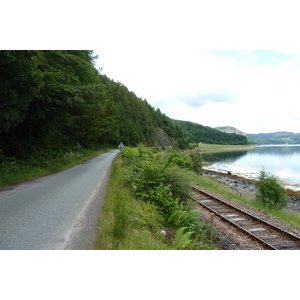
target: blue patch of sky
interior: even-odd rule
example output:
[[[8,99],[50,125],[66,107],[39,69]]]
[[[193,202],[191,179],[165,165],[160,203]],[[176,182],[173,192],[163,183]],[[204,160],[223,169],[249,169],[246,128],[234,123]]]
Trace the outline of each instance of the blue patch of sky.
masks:
[[[267,64],[276,65],[286,60],[292,60],[297,58],[298,54],[297,52],[288,52],[277,50],[213,50],[204,52],[209,52],[215,55],[225,59],[232,58],[230,59],[235,59],[242,62],[249,63],[255,65]]]

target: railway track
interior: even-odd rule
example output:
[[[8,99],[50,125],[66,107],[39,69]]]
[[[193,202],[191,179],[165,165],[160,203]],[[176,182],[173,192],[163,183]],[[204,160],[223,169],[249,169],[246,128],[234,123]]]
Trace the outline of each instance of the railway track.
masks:
[[[193,192],[192,199],[225,221],[236,227],[240,231],[247,235],[261,244],[264,248],[274,250],[300,250],[300,237],[297,236],[267,222],[239,208],[238,207],[223,200],[219,197],[201,188],[193,187]]]

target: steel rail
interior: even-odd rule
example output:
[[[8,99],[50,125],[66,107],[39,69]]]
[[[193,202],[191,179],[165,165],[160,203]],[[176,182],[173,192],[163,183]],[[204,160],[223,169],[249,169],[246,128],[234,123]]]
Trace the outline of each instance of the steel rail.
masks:
[[[192,188],[196,191],[208,196],[222,203],[223,204],[235,209],[236,210],[244,214],[254,220],[258,221],[263,224],[297,241],[298,242],[300,242],[300,238],[297,236],[278,227],[249,213],[237,207],[236,206],[225,201],[219,197],[207,191],[197,187],[197,188],[193,186]],[[252,238],[256,240],[260,243],[264,245],[265,245],[266,248],[274,250],[278,250],[279,249],[272,245],[253,234],[247,230],[226,217],[214,209],[206,205],[199,200],[192,197],[190,198],[195,201],[214,213],[220,217],[225,221],[236,227],[248,235]]]

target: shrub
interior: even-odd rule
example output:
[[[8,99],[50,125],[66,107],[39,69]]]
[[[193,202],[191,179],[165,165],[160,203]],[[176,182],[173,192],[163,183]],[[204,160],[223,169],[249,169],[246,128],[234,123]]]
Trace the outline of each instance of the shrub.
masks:
[[[127,147],[121,151],[121,155],[123,159],[124,159],[127,164],[131,164],[132,163],[138,159],[140,153],[139,153],[138,149]]]
[[[170,244],[170,246],[176,249],[184,249],[188,248],[197,249],[202,249],[204,246],[203,241],[208,234],[208,229],[204,222],[200,220],[198,212],[188,207],[186,202],[189,198],[190,188],[185,169],[193,169],[193,164],[190,156],[183,156],[178,153],[173,152],[169,155],[159,152],[147,150],[141,146],[133,151],[129,147],[122,153],[122,157],[129,163],[129,166],[126,181],[132,188],[133,193],[136,199],[143,200],[143,207],[150,212],[149,216],[161,221],[162,226],[176,232],[172,241],[166,239]],[[160,232],[156,228],[149,226],[156,232]],[[144,221],[148,223],[149,219]],[[143,225],[141,221],[139,225]]]
[[[176,211],[178,207],[178,200],[174,198],[169,185],[166,186],[161,183],[161,184],[149,193],[149,195],[148,199],[157,206],[158,211],[162,213],[166,218],[168,217]]]
[[[190,156],[193,166],[193,168],[194,172],[198,175],[202,174],[202,155],[199,153],[191,153]]]
[[[162,175],[162,182],[166,185],[170,185],[171,191],[174,197],[178,199],[180,203],[181,202],[186,202],[187,198],[189,198],[190,190],[189,183],[182,169],[179,168],[175,166],[171,166],[173,167],[164,168]]]
[[[135,196],[144,198],[145,193],[148,194],[152,190],[156,188],[162,181],[163,169],[164,169],[163,165],[157,162],[150,159],[145,159],[137,161],[132,167],[132,170],[130,174],[127,179],[134,187],[135,191]]]
[[[272,209],[278,210],[282,208],[286,207],[289,201],[289,197],[286,194],[284,187],[280,184],[279,179],[275,176],[265,171],[265,169],[261,169],[257,182],[255,183],[258,189],[257,197],[258,201],[262,203],[263,205]]]
[[[189,157],[181,155],[180,154],[176,152],[171,152],[173,153],[169,153],[166,159],[167,161],[167,165],[175,164],[176,165],[182,168],[189,169],[189,170],[193,170],[193,164]]]
[[[153,192],[161,183],[165,186],[169,186],[171,192],[174,198],[179,200],[180,202],[185,201],[189,194],[189,188],[187,180],[178,167],[174,166],[169,167],[165,165],[165,161],[158,154],[155,158],[149,157],[145,157],[136,161],[132,166],[132,171],[127,178],[128,181],[134,189],[135,196],[138,198],[149,199],[149,193]]]

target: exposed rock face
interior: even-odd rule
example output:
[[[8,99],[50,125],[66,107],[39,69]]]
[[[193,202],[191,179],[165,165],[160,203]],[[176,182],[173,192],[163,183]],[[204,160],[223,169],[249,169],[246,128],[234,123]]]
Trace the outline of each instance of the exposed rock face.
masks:
[[[158,128],[156,131],[154,141],[154,145],[157,146],[170,146],[174,143],[173,142],[161,128]]]
[[[242,135],[246,136],[247,135],[243,132],[242,132],[234,127],[228,126],[225,126],[221,127],[215,127],[215,129],[217,129],[223,132],[229,133],[233,133]]]

